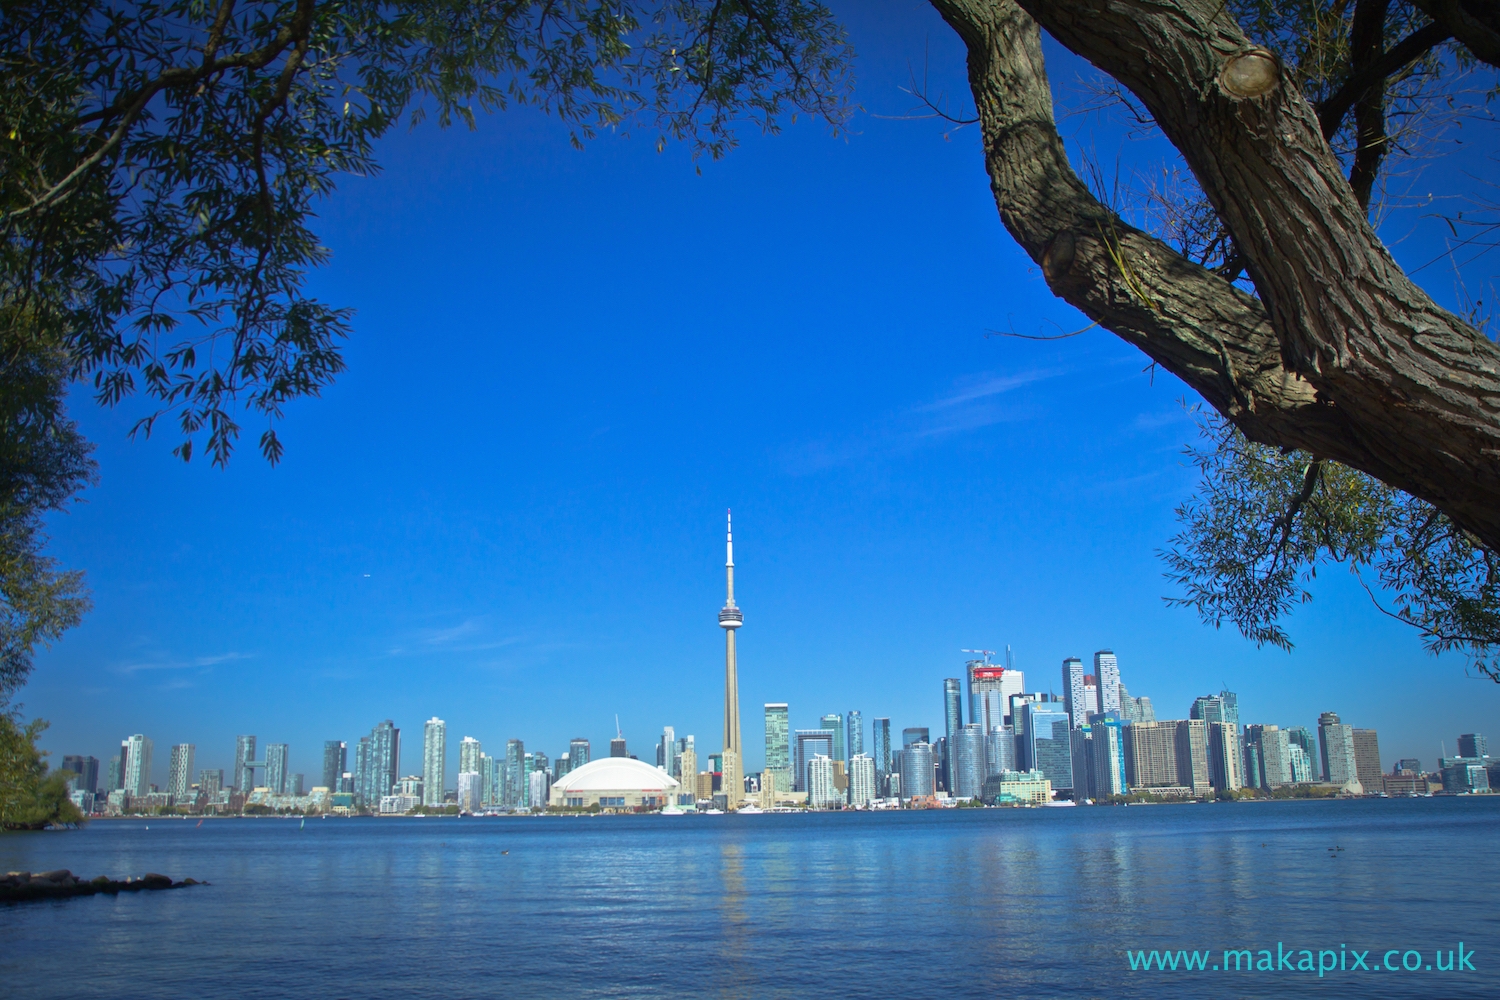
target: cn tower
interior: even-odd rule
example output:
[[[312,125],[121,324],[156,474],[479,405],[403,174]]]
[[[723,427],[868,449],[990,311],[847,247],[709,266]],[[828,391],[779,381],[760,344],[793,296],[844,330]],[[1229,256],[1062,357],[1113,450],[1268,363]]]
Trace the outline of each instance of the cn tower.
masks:
[[[719,615],[719,624],[725,630],[726,642],[724,741],[721,788],[730,807],[738,806],[743,793],[740,725],[735,632],[743,624],[743,617],[734,600],[734,573],[731,513],[726,515],[726,566],[727,600]]]

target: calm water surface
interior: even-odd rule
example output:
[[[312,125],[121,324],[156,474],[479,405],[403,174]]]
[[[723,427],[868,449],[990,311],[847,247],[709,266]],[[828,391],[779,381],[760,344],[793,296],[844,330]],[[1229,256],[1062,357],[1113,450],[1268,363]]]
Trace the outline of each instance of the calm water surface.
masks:
[[[1500,995],[1500,920],[1492,851],[1500,831],[1500,795],[1491,798],[785,816],[338,820],[245,820],[96,822],[82,832],[0,835],[0,870],[67,867],[84,876],[156,873],[210,880],[210,887],[0,907],[0,995],[31,998],[336,997],[799,997],[1492,997]],[[1129,970],[1126,949],[1212,950],[1211,967],[1226,948],[1276,949],[1278,940],[1288,949],[1368,950],[1371,965],[1388,949],[1417,950],[1424,966],[1463,942],[1474,972],[1170,972]]]

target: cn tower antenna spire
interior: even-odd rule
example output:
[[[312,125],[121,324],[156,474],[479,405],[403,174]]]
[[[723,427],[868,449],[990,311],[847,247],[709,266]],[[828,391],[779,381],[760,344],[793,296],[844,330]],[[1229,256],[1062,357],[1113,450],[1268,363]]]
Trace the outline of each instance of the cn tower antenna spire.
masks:
[[[726,640],[723,787],[729,807],[738,808],[743,792],[741,777],[743,764],[739,712],[736,646],[736,630],[743,625],[742,611],[736,607],[734,596],[734,573],[732,527],[732,511],[726,512],[726,603],[719,613],[719,624],[725,631]]]

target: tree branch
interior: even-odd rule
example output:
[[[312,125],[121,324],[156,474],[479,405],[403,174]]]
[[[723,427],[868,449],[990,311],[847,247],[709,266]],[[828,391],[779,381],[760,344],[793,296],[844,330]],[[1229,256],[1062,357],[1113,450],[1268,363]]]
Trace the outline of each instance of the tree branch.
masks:
[[[1322,133],[1325,139],[1331,140],[1338,130],[1344,117],[1359,99],[1372,87],[1419,59],[1433,48],[1452,38],[1451,30],[1435,22],[1417,30],[1361,70],[1353,72],[1338,90],[1316,106]]]

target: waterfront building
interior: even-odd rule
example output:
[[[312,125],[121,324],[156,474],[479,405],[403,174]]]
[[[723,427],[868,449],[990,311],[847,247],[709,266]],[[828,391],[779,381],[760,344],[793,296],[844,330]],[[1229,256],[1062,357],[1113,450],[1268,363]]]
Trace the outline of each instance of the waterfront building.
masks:
[[[572,768],[571,758],[569,752],[563,752],[554,763],[553,768],[554,781],[566,775]]]
[[[959,678],[944,678],[943,684],[944,736],[940,752],[943,787],[951,793],[955,782],[953,762],[951,754],[954,738],[963,724],[962,717],[962,686]]]
[[[287,780],[285,794],[297,797],[305,795],[305,776],[301,773],[292,773]]]
[[[794,736],[794,761],[793,790],[799,792],[808,792],[807,780],[807,763],[815,756],[820,754],[833,759],[833,731],[826,729],[813,730],[796,730]]]
[[[734,599],[734,569],[732,543],[732,520],[727,512],[726,517],[726,602],[719,612],[719,624],[726,636],[724,739],[725,765],[730,769],[724,775],[722,783],[727,807],[731,809],[737,808],[743,796],[741,761],[743,746],[741,739],[736,650],[736,631],[743,625],[743,616]]]
[[[834,760],[841,761],[845,760],[844,720],[842,715],[836,713],[823,715],[820,719],[820,728],[829,731],[833,738],[833,751],[830,756]]]
[[[765,754],[765,772],[774,775],[775,789],[782,792],[793,790],[791,739],[789,724],[789,708],[787,703],[764,703]]]
[[[1430,790],[1429,783],[1424,775],[1415,769],[1397,768],[1392,774],[1383,776],[1381,786],[1387,796],[1398,797],[1427,796]]]
[[[423,806],[443,806],[446,781],[446,722],[434,716],[424,724],[423,767],[424,795]]]
[[[457,776],[457,802],[461,812],[474,813],[479,811],[484,807],[483,796],[483,780],[481,772],[460,770]]]
[[[1125,756],[1125,725],[1117,709],[1092,715],[1089,720],[1090,740],[1090,751],[1088,776],[1090,795],[1096,800],[1128,794],[1127,766]]]
[[[1226,720],[1207,722],[1209,779],[1215,790],[1233,792],[1244,786],[1244,779],[1242,770],[1244,756],[1239,737],[1238,727]]]
[[[585,738],[573,738],[570,742],[569,750],[570,768],[575,770],[591,761],[591,745],[589,740]],[[691,742],[691,737],[687,737],[688,741]]]
[[[868,806],[878,796],[876,759],[866,754],[860,753],[851,758],[848,777],[848,804],[854,808],[862,808]]]
[[[392,785],[391,794],[410,797],[416,800],[414,805],[421,805],[423,800],[424,782],[422,776],[416,775],[409,775],[400,778]]]
[[[147,795],[152,791],[151,782],[153,741],[141,734],[136,734],[122,741],[123,788],[133,797]]]
[[[902,745],[903,749],[918,743],[925,743],[930,745],[929,727],[906,727],[902,733]]]
[[[289,745],[284,743],[266,744],[264,766],[265,773],[264,786],[274,795],[286,794],[289,786]]]
[[[1210,777],[1207,726],[1202,720],[1172,720],[1144,723],[1132,723],[1124,728],[1126,776],[1129,787],[1166,795],[1201,796],[1210,793],[1213,787]]]
[[[1440,758],[1440,769],[1443,791],[1455,794],[1467,794],[1491,791],[1485,758]]]
[[[1398,773],[1402,771],[1408,771],[1417,774],[1422,774],[1422,768],[1420,759],[1412,758],[1402,758],[1397,761],[1392,773]]]
[[[690,736],[686,745],[681,748],[679,755],[679,764],[680,772],[679,787],[676,794],[676,805],[693,806],[698,798],[697,780],[698,776],[696,752]],[[710,786],[708,798],[713,794]]]
[[[1093,753],[1093,724],[1087,723],[1070,729],[1071,768],[1074,782],[1073,795],[1074,801],[1098,798],[1094,778],[1092,757]],[[1099,713],[1091,713],[1091,718]]]
[[[1335,712],[1324,712],[1319,716],[1318,732],[1323,781],[1343,787],[1357,780],[1357,766],[1354,751],[1352,726],[1342,723]]]
[[[112,757],[108,766],[106,784],[104,790],[107,793],[123,788],[123,776],[122,755],[118,754]]]
[[[1117,657],[1111,649],[1097,651],[1094,655],[1094,672],[1098,693],[1097,700],[1099,713],[1122,712],[1120,676]]]
[[[477,739],[466,735],[461,741],[460,746],[458,773],[481,773],[482,743]]]
[[[871,742],[877,775],[877,797],[890,797],[890,777],[894,761],[891,739],[890,719],[886,717],[878,717],[872,720]]]
[[[935,758],[932,746],[928,743],[919,741],[906,746],[900,753],[899,773],[900,777],[900,798],[907,800],[916,797],[930,797],[936,794],[935,781]]]
[[[185,743],[173,746],[170,753],[168,782],[166,791],[171,796],[174,804],[189,804],[195,797],[191,790],[195,749],[195,745]]]
[[[956,797],[978,799],[982,792],[985,775],[985,754],[984,735],[979,724],[971,723],[960,727],[949,744],[949,753],[951,782],[948,792]]]
[[[933,745],[935,764],[935,786],[941,793],[950,791],[947,773],[948,749],[948,741],[946,736],[939,736]]]
[[[549,801],[551,781],[551,776],[546,768],[534,766],[528,778],[528,805],[532,808],[544,808]],[[672,780],[662,771],[663,777],[667,780]]]
[[[843,804],[842,797],[837,793],[835,782],[835,761],[830,757],[817,753],[807,761],[807,779],[808,783],[807,796],[808,805],[813,808],[835,808]]]
[[[1471,733],[1458,736],[1458,756],[1470,758],[1483,758],[1488,756],[1487,739],[1482,734]]]
[[[340,790],[340,779],[347,769],[347,743],[343,741],[331,740],[325,741],[323,758],[322,779],[322,786],[336,792]]]
[[[99,761],[97,757],[80,755],[66,755],[63,759],[63,769],[71,771],[78,775],[74,787],[93,793],[97,792],[99,788]]]
[[[986,779],[983,794],[983,802],[995,804],[1017,804],[1044,805],[1052,800],[1052,784],[1041,771],[1022,772],[1006,771]]]
[[[1290,746],[1301,748],[1310,762],[1315,762],[1312,771],[1313,776],[1307,780],[1314,781],[1319,780],[1317,776],[1321,771],[1316,765],[1320,758],[1316,739],[1310,730],[1303,726],[1284,728]]]
[[[1354,728],[1351,734],[1355,761],[1356,777],[1366,792],[1375,793],[1381,790],[1383,783],[1383,777],[1376,729]]]
[[[986,660],[972,660],[967,663],[970,708],[969,721],[979,724],[985,733],[992,733],[998,726],[1014,724],[1011,718],[1011,697],[1025,693],[1024,673],[1013,668],[990,663]]]
[[[1258,746],[1260,769],[1258,786],[1268,790],[1296,782],[1292,746],[1301,746],[1292,743],[1289,732],[1274,725],[1251,725],[1246,727],[1246,739]]]
[[[1054,792],[1071,791],[1074,786],[1072,770],[1071,721],[1062,702],[1028,700],[1020,703],[1021,722],[1018,726],[1018,748],[1019,766],[1026,770],[1040,770],[1048,779]]]
[[[378,811],[380,815],[403,815],[412,811],[422,804],[418,796],[399,794],[382,795],[378,801]]]
[[[400,757],[400,730],[388,719],[376,725],[370,733],[366,750],[365,774],[356,781],[359,800],[369,808],[379,803],[383,797],[391,793],[399,777]]]
[[[1315,780],[1311,760],[1305,752],[1300,744],[1289,742],[1289,754],[1288,765],[1293,784],[1309,783]]]
[[[1085,724],[1088,715],[1098,711],[1097,706],[1087,701],[1084,682],[1085,674],[1082,660],[1076,657],[1066,657],[1062,663],[1062,680],[1065,710],[1071,727],[1077,727]]]
[[[204,801],[211,803],[218,799],[224,788],[224,770],[220,769],[202,769],[199,773],[199,792]]]
[[[1013,725],[1001,725],[993,728],[985,737],[985,777],[988,778],[1001,772],[1016,769],[1016,741]]]
[[[234,787],[244,794],[248,794],[253,787],[253,774],[252,763],[256,758],[256,735],[241,735],[236,737],[236,745],[234,767]]]
[[[507,809],[522,808],[528,793],[523,784],[526,779],[524,774],[525,758],[526,754],[523,741],[519,739],[508,739],[506,749],[506,756],[502,769],[501,807]]]
[[[658,809],[673,804],[679,793],[679,782],[659,768],[633,758],[608,757],[574,768],[568,775],[552,783],[547,798],[538,801],[554,808],[627,810]],[[684,772],[697,762],[688,760],[694,753],[688,749],[683,757]]]
[[[1149,696],[1131,697],[1123,683],[1119,689],[1120,708],[1122,720],[1128,724],[1140,722],[1155,722],[1157,718]]]
[[[850,710],[846,715],[846,736],[845,743],[846,761],[852,761],[855,756],[865,753],[864,727],[861,712],[857,710]]]
[[[500,805],[501,790],[502,762],[488,754],[481,753],[480,769],[482,788],[481,796],[483,804],[487,806]]]
[[[1195,796],[1209,795],[1213,791],[1208,760],[1208,726],[1201,720],[1176,720],[1176,746],[1179,783],[1190,788]]]

